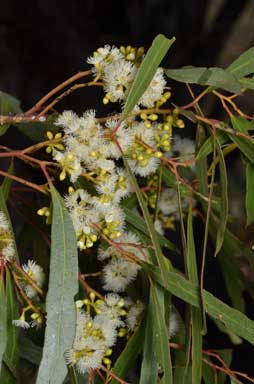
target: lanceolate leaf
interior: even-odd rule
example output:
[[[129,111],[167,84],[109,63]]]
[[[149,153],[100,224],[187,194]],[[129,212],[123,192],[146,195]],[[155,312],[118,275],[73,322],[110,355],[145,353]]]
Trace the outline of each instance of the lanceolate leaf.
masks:
[[[240,150],[250,161],[250,162],[254,163],[254,142],[243,137],[240,137],[229,133],[228,135],[230,138],[236,145]]]
[[[199,160],[203,159],[213,152],[213,143],[214,139],[213,136],[210,136],[203,144],[198,151],[196,156],[196,160]],[[222,132],[217,132],[216,137],[219,144],[222,145],[228,141],[228,139],[227,135]]]
[[[240,78],[248,75],[254,72],[254,48],[252,47],[246,51],[232,63],[230,65],[226,70],[233,74],[238,78]]]
[[[150,298],[151,312],[153,328],[152,334],[153,346],[154,353],[157,361],[163,372],[162,378],[160,382],[162,384],[173,384],[172,371],[170,352],[169,345],[168,328],[165,322],[165,311],[164,292],[161,287],[156,284],[151,283],[150,290]]]
[[[217,151],[219,159],[220,178],[221,186],[221,194],[220,207],[221,205],[220,214],[220,220],[218,229],[217,233],[216,244],[215,255],[217,255],[221,248],[223,243],[224,237],[228,216],[228,206],[227,185],[227,174],[225,162],[222,151],[220,147],[220,145],[216,138]]]
[[[0,276],[0,314],[1,312],[0,319],[0,372],[1,370],[2,362],[2,358],[6,347],[7,341],[7,316],[6,299],[5,292],[4,279],[2,273]]]
[[[167,265],[159,243],[158,240],[156,232],[154,228],[154,224],[153,223],[145,201],[144,200],[143,196],[135,177],[132,172],[127,161],[123,155],[123,158],[124,164],[133,186],[139,202],[140,206],[142,210],[147,227],[152,243],[154,247],[155,259],[151,260],[154,262],[158,264],[161,272],[162,278],[166,280],[167,278]]]
[[[7,319],[6,327],[7,335],[7,343],[3,358],[3,364],[0,376],[0,383],[11,384],[15,384],[17,381],[17,371],[19,359],[18,336],[18,328],[13,325],[12,321],[18,318],[18,310],[16,298],[14,290],[13,283],[9,270],[6,267],[6,297]]]
[[[168,69],[165,74],[170,78],[171,78],[177,81],[193,84],[197,84],[210,86],[215,88],[219,88],[233,93],[237,93],[241,91],[241,84],[234,75],[227,71],[220,68],[203,68],[190,68],[172,69]]]
[[[129,94],[122,114],[124,120],[127,116],[132,110],[149,85],[160,63],[175,40],[176,38],[168,39],[164,36],[160,34],[155,38],[142,63],[139,69],[136,77]]]
[[[152,335],[154,330],[154,325],[152,319],[152,313],[154,309],[150,302],[149,304],[147,314],[145,333],[144,347],[143,352],[143,358],[141,368],[140,376],[140,380],[139,384],[157,384],[158,376],[158,365],[155,357],[155,353],[154,348]]]
[[[1,186],[1,187],[5,201],[7,201],[9,194],[12,182],[13,181],[9,178],[5,177]],[[7,172],[10,174],[13,174],[14,172],[14,164],[12,160],[11,163],[9,167]]]
[[[72,346],[75,334],[76,322],[76,314],[74,301],[74,297],[78,290],[78,260],[75,231],[69,214],[63,204],[61,197],[52,185],[50,186],[53,204],[53,212],[51,236],[52,240],[51,252],[49,284],[46,302],[47,320],[42,360],[39,369],[37,380],[36,384],[62,384],[67,372],[64,356],[65,351]]]
[[[143,344],[145,332],[145,324],[144,320],[143,320],[135,332],[131,337],[125,347],[125,348],[121,354],[118,358],[114,366],[113,371],[117,376],[123,379],[127,376],[126,375],[135,362],[138,354],[141,351]],[[117,380],[113,379],[111,384],[118,384]]]
[[[254,221],[254,165],[252,164],[247,164],[246,169],[246,199],[245,204],[246,206],[247,226],[253,223]]]
[[[205,290],[203,290],[203,298],[206,312],[212,317],[217,319],[223,323],[228,329],[237,335],[254,344],[254,321],[251,320],[246,316],[237,310],[232,308]],[[199,308],[200,306],[200,300],[199,289],[197,285],[192,283],[177,272],[167,272],[168,278],[165,285],[157,266],[150,267],[147,263],[142,266],[153,278],[156,281],[175,296],[192,305]]]
[[[126,220],[129,224],[135,228],[140,231],[148,237],[149,237],[149,233],[145,222],[139,215],[132,210],[126,207],[123,207],[124,211],[126,215]],[[159,242],[161,246],[177,252],[177,249],[175,245],[165,237],[160,234],[156,232],[157,237]]]
[[[197,384],[201,383],[202,373],[202,332],[201,334],[202,326],[202,314],[199,308],[191,307],[191,321],[192,343],[192,347],[191,351],[192,357],[192,382]],[[197,285],[199,284],[198,277],[196,258],[195,246],[193,233],[192,216],[192,205],[190,205],[188,216],[187,231],[187,262],[188,276],[190,281]]]

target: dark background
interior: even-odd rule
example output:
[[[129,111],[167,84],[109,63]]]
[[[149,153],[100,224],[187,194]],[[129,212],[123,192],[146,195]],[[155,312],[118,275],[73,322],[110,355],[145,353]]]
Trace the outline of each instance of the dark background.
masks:
[[[51,89],[76,72],[87,69],[86,58],[96,49],[105,44],[142,46],[149,47],[153,39],[159,32],[169,37],[176,36],[176,41],[164,62],[165,67],[174,68],[185,65],[208,66],[220,66],[225,67],[244,51],[253,45],[254,35],[254,0],[131,0],[127,1],[115,0],[100,1],[88,0],[59,1],[39,0],[9,0],[1,3],[0,14],[0,90],[11,94],[21,100],[23,110],[30,108],[39,99]],[[57,105],[57,111],[62,111],[66,106],[80,112],[93,106],[97,101],[101,102],[101,93],[98,99],[98,91],[80,90]],[[253,349],[245,343],[236,349],[233,362],[234,368],[253,375]],[[221,291],[225,289],[218,281],[222,278],[215,262],[208,262],[207,285],[217,295],[226,299]],[[228,339],[210,325],[210,335],[207,339],[209,347],[228,347]],[[15,147],[19,146],[22,139],[21,134],[9,130],[6,136],[0,142]],[[232,159],[237,177],[238,187],[236,195],[242,194],[243,175],[241,166]],[[173,89],[173,96],[180,105],[187,100],[183,88]],[[207,110],[213,114],[218,113],[218,104],[212,103]],[[246,100],[246,108],[253,108],[252,95]],[[249,306],[248,315],[253,318],[253,308]],[[239,217],[239,222],[244,221],[244,217]]]

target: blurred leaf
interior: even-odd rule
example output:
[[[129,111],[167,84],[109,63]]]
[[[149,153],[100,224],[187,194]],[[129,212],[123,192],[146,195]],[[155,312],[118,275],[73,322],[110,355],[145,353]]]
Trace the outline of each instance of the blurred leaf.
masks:
[[[127,376],[126,375],[134,364],[136,360],[137,356],[141,350],[143,345],[145,333],[145,324],[144,319],[134,333],[128,341],[124,349],[118,358],[114,365],[113,372],[118,376],[123,379]],[[111,384],[118,384],[117,380],[113,379]]]
[[[243,133],[247,135],[248,134],[248,130],[252,122],[250,122],[242,116],[232,116],[234,115],[230,116],[231,121],[232,125],[235,130]]]
[[[179,366],[175,366],[174,371],[174,384],[192,384],[194,383],[192,380],[191,366],[187,367],[187,371],[185,367]]]
[[[150,238],[149,235],[145,221],[136,213],[132,210],[126,207],[122,207],[126,215],[126,221],[132,226],[140,231],[148,237]],[[169,240],[168,239],[157,232],[156,233],[159,242],[161,246],[169,249],[174,251],[178,251],[175,245]]]
[[[247,221],[246,224],[247,226],[253,223],[254,221],[254,165],[252,164],[247,164],[246,167],[246,198],[245,202],[246,210]]]
[[[71,218],[65,207],[60,196],[53,185],[50,186],[53,204],[53,211],[51,235],[52,240],[51,251],[49,284],[46,302],[47,320],[42,360],[39,369],[37,380],[37,384],[45,384],[47,383],[62,384],[67,372],[64,356],[66,349],[71,348],[74,340],[76,324],[76,313],[74,297],[78,290],[78,259],[76,241],[76,237]]]
[[[32,363],[32,364],[39,365],[42,357],[42,347],[39,346],[35,344],[32,340],[27,337],[23,335],[21,335],[20,340],[20,357]]]
[[[226,228],[228,217],[228,206],[227,183],[227,173],[223,153],[218,142],[216,137],[217,154],[218,152],[219,161],[220,177],[221,189],[220,212],[220,219],[218,228],[217,232],[216,243],[215,256],[217,255],[221,248],[224,240],[224,235]]]
[[[238,78],[248,75],[254,72],[254,48],[252,47],[251,47],[241,55],[234,61],[228,66],[227,71],[228,71],[233,74]]]
[[[193,84],[199,84],[204,86],[206,85],[211,86],[215,88],[219,88],[233,93],[237,93],[241,91],[241,84],[234,75],[227,71],[220,68],[212,67],[214,68],[207,68],[203,67],[199,68],[191,67],[193,68],[170,69],[166,70],[166,74],[168,77],[180,82],[188,83]]]
[[[215,374],[213,368],[209,365],[207,363],[203,362],[202,367],[202,372],[203,376],[204,384],[211,384],[216,383],[215,378]],[[205,356],[206,360],[209,360],[209,357],[207,356]]]
[[[242,313],[224,303],[207,291],[203,289],[203,296],[205,308],[208,315],[219,320],[231,331],[237,335],[252,343],[254,342],[254,322]],[[162,278],[157,266],[151,266],[146,263],[142,263],[144,268],[152,277],[156,281],[172,294],[186,302],[196,307],[200,308],[200,300],[199,289],[197,285],[192,283],[177,272],[167,272],[168,278],[166,282]]]
[[[201,383],[202,375],[202,332],[201,334],[202,326],[202,314],[200,308],[191,307],[191,321],[192,343],[191,353],[192,357],[192,368],[191,372],[192,376],[192,382],[197,384]],[[196,257],[195,245],[194,240],[192,218],[192,206],[190,203],[189,209],[187,225],[187,265],[188,277],[190,281],[197,285],[199,285],[197,266]]]
[[[214,139],[211,135],[203,144],[199,149],[196,155],[196,160],[200,160],[203,159],[213,152],[213,143]],[[221,132],[217,132],[216,137],[219,144],[222,145],[228,141],[228,139],[227,135],[220,131]]]
[[[5,177],[2,183],[1,187],[5,201],[7,201],[9,194],[12,183],[12,179]],[[13,160],[12,160],[9,167],[7,171],[10,174],[14,174],[14,164]]]
[[[163,371],[163,375],[160,381],[161,384],[173,384],[172,370],[170,352],[169,343],[168,328],[165,322],[165,313],[164,292],[161,287],[151,282],[150,289],[150,300],[149,305],[151,305],[151,309],[150,311],[151,317],[151,321],[153,325],[152,334],[153,348],[154,354],[159,365],[161,370]]]
[[[152,313],[154,309],[151,305],[150,301],[148,308],[146,319],[145,335],[144,342],[143,356],[141,368],[140,379],[139,384],[157,384],[158,374],[158,365],[155,357],[155,353],[154,348],[152,335],[153,335],[154,328],[153,317]]]
[[[229,138],[230,136],[231,141],[233,141],[243,154],[253,163],[254,163],[254,142],[243,137],[241,137],[228,133]]]
[[[3,274],[1,274],[0,277],[0,315],[1,313],[0,320],[0,370],[1,372],[3,354],[4,354],[7,342],[7,316],[6,299],[4,281]]]
[[[20,103],[16,98],[8,94],[1,91],[0,92],[0,115],[16,114],[21,112]],[[3,124],[1,125],[0,126],[0,136],[4,135],[9,127],[10,127],[10,124]]]
[[[221,357],[225,363],[226,363],[228,367],[230,367],[232,359],[232,349],[221,349],[216,351]],[[219,372],[218,377],[218,384],[225,384],[227,377],[225,373],[223,372]]]
[[[240,79],[240,81],[243,87],[246,89],[254,90],[254,77],[249,77],[251,78],[244,78]]]
[[[7,315],[7,343],[3,358],[4,364],[3,364],[0,376],[0,383],[9,384],[16,384],[17,371],[19,360],[18,334],[19,332],[18,328],[13,325],[12,321],[18,318],[18,309],[13,284],[12,277],[7,267],[6,270],[6,293]]]
[[[122,115],[124,120],[132,110],[148,87],[153,78],[160,63],[175,40],[175,38],[167,39],[164,35],[158,34],[154,40],[139,68],[138,72],[129,93]]]
[[[233,345],[238,345],[242,344],[243,340],[234,333],[228,330],[229,329],[225,327],[225,325],[218,320],[214,318],[212,320],[215,324],[219,330],[221,332],[226,334],[229,338]]]

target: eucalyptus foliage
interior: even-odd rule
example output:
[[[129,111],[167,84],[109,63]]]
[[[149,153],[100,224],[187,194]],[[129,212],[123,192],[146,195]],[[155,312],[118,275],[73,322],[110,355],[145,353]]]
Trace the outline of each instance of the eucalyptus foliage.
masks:
[[[231,366],[236,344],[254,343],[254,321],[247,316],[244,292],[248,292],[252,306],[254,293],[250,277],[253,273],[253,249],[238,238],[234,232],[239,214],[234,209],[230,189],[232,174],[229,154],[233,153],[242,167],[246,182],[245,196],[241,196],[246,212],[246,228],[254,224],[254,149],[252,116],[238,106],[237,99],[253,88],[254,64],[254,47],[245,52],[227,68],[186,67],[166,70],[160,64],[176,39],[158,35],[147,52],[142,48],[105,46],[98,49],[86,61],[92,68],[72,76],[47,94],[27,111],[22,112],[19,101],[5,92],[0,92],[0,136],[18,128],[31,145],[21,149],[0,146],[0,158],[10,160],[8,169],[1,168],[2,183],[0,189],[0,382],[49,384],[76,383],[140,383],[145,384],[212,383],[241,382],[242,378],[254,382],[246,373],[236,372]],[[102,102],[109,113],[100,117],[95,110],[88,110],[81,116],[70,110],[56,113],[57,104],[75,90],[88,91],[91,86],[101,87]],[[228,297],[227,303],[206,289],[207,260],[220,265],[224,282],[219,282],[224,290],[222,297]],[[218,334],[228,337],[228,348],[211,349],[208,343],[211,320],[218,329]],[[210,96],[219,101],[221,109],[219,116],[205,116],[205,102]],[[173,94],[179,83],[184,83],[190,102],[181,107]],[[34,177],[28,179],[19,162],[32,167]]]

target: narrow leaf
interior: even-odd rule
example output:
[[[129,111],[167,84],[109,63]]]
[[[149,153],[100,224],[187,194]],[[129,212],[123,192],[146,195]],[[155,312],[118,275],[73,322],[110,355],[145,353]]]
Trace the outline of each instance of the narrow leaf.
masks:
[[[11,384],[16,383],[18,363],[19,363],[19,356],[18,337],[19,329],[12,324],[12,321],[18,318],[18,310],[17,303],[12,280],[11,275],[7,267],[6,269],[6,295],[7,317],[7,325],[6,323],[7,331],[7,343],[3,358],[4,364],[3,364],[0,376],[0,383]]]
[[[164,293],[161,287],[155,284],[151,284],[150,291],[150,298],[151,312],[153,328],[152,336],[154,353],[156,357],[157,361],[163,372],[163,375],[160,381],[161,384],[169,384],[173,383],[172,371],[170,354],[168,330],[165,321],[165,312]]]
[[[132,226],[140,231],[148,237],[149,237],[149,233],[145,222],[139,215],[132,210],[126,207],[123,207],[124,211],[126,215],[126,221]],[[156,233],[159,242],[161,246],[177,252],[177,249],[175,245],[169,240],[168,239],[157,232]]]
[[[234,75],[221,68],[213,67],[215,68],[208,68],[203,67],[199,68],[190,68],[172,69],[166,70],[166,74],[168,77],[180,82],[188,83],[193,84],[199,84],[205,86],[205,85],[226,90],[233,93],[237,93],[241,91],[241,84]]]
[[[3,354],[4,354],[7,342],[7,316],[6,299],[5,292],[4,279],[2,273],[0,276],[0,326],[0,372],[1,370],[2,362]]]
[[[217,154],[218,152],[219,161],[220,177],[221,187],[220,214],[220,220],[218,229],[217,234],[216,243],[215,256],[217,255],[221,248],[224,240],[224,233],[225,233],[228,216],[228,206],[227,185],[227,174],[225,162],[223,154],[219,144],[216,137]]]
[[[7,201],[9,194],[12,183],[12,179],[5,177],[1,186],[3,194],[5,201]],[[7,172],[10,174],[14,174],[14,164],[12,160],[11,163],[9,167]]]
[[[224,303],[205,290],[203,290],[203,297],[206,311],[212,318],[216,318],[226,326],[230,330],[237,335],[254,344],[254,322],[242,313]],[[200,300],[199,289],[197,285],[192,283],[177,272],[168,272],[168,278],[165,284],[157,267],[143,263],[143,267],[153,278],[157,282],[174,295],[186,302],[196,307],[200,308]]]
[[[230,64],[226,71],[228,71],[233,74],[238,78],[248,75],[254,72],[254,48],[252,47],[246,51]]]
[[[65,364],[64,353],[67,349],[72,347],[75,334],[76,322],[76,314],[74,301],[74,297],[78,290],[78,259],[76,241],[76,236],[70,216],[63,204],[61,197],[55,189],[53,185],[50,186],[53,204],[53,211],[51,235],[52,240],[50,266],[50,271],[48,292],[46,301],[47,321],[43,351],[43,355],[37,379],[37,384],[62,384],[67,373],[67,369]]]
[[[158,365],[156,361],[154,350],[153,339],[152,337],[154,329],[154,325],[152,319],[152,313],[154,309],[151,305],[151,303],[149,303],[146,322],[145,337],[144,343],[143,358],[141,367],[140,380],[139,384],[157,384],[158,374]]]
[[[125,348],[121,354],[118,358],[114,366],[113,371],[117,376],[123,379],[127,376],[126,375],[129,371],[135,362],[138,354],[141,350],[143,344],[145,332],[145,328],[144,319],[128,341],[125,347]],[[118,384],[118,381],[116,379],[112,379],[112,384]]]
[[[228,135],[230,138],[236,145],[244,155],[248,158],[250,162],[254,163],[254,145],[253,141],[246,139],[242,137],[237,136],[229,133]]]
[[[252,164],[247,164],[246,169],[246,198],[245,202],[246,210],[247,221],[246,225],[248,226],[254,222],[254,165]]]
[[[153,78],[160,63],[175,40],[176,38],[168,39],[164,36],[160,34],[155,38],[142,63],[139,69],[136,77],[132,86],[125,105],[122,115],[124,119],[130,113],[141,97],[149,85]]]
[[[211,135],[203,144],[199,149],[196,156],[196,160],[201,160],[203,159],[213,152],[213,143],[214,139]],[[222,145],[228,141],[228,139],[227,135],[222,132],[217,132],[216,137],[219,144]]]
[[[128,163],[128,162],[123,155],[123,159],[125,167],[132,183],[140,205],[147,227],[153,246],[154,246],[155,257],[154,259],[153,254],[151,254],[153,258],[152,260],[154,263],[158,263],[161,273],[163,279],[167,280],[167,265],[165,261],[164,256],[161,250],[160,244],[159,244],[156,232],[147,206],[135,177],[132,172]]]
[[[201,334],[202,326],[202,314],[199,308],[191,307],[191,321],[192,343],[192,347],[191,351],[192,357],[192,382],[197,384],[201,383],[202,373],[202,332]],[[192,214],[192,205],[190,205],[189,209],[187,227],[187,264],[188,276],[190,281],[197,285],[199,284],[198,277],[196,258],[195,246],[193,233]]]

